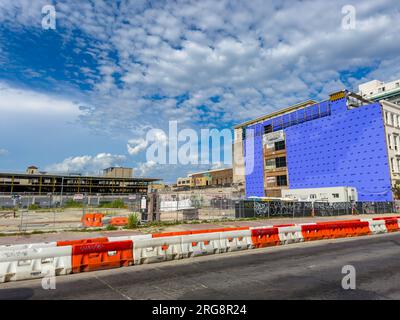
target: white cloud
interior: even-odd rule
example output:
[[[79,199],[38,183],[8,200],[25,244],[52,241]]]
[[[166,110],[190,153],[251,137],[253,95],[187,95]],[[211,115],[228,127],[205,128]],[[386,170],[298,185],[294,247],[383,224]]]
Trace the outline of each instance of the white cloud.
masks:
[[[115,155],[108,153],[101,153],[94,156],[85,155],[83,156],[70,157],[63,160],[62,162],[49,165],[45,169],[46,171],[55,172],[59,172],[90,173],[98,173],[99,171],[111,166],[116,166],[127,159],[124,155]]]
[[[6,149],[4,149],[0,148],[0,156],[5,156],[9,154],[9,151]]]
[[[144,163],[140,163],[135,169],[134,167],[135,176],[144,176],[149,173],[149,171],[157,166],[157,163],[153,161],[148,161]]]
[[[72,120],[77,118],[82,112],[77,104],[61,97],[57,97],[26,89],[12,87],[4,83],[0,82],[0,112],[4,118],[13,116],[22,117],[37,117],[42,119],[53,118],[61,118],[65,120]]]
[[[160,144],[164,146],[167,146],[168,142],[168,138],[165,132],[159,129],[152,129],[150,132],[150,129],[147,133],[146,139],[130,139],[127,144],[127,150],[130,155],[136,155],[143,151],[148,147],[150,143],[156,141]],[[148,136],[151,141],[147,140]]]
[[[78,29],[82,33],[78,48],[96,60],[92,69],[79,68],[87,78],[82,81],[94,88],[86,94],[90,107],[81,119],[92,128],[99,128],[103,131],[116,130],[131,138],[126,145],[127,151],[131,156],[137,156],[148,147],[144,135],[149,128],[159,128],[167,131],[169,120],[178,120],[180,125],[191,128],[208,127],[220,127],[237,123],[310,98],[325,99],[330,92],[351,84],[355,90],[359,82],[377,78],[384,80],[400,77],[400,23],[399,0],[365,0],[354,4],[357,15],[357,29],[344,31],[341,27],[343,7],[349,0],[325,1],[262,0],[242,1],[186,0],[149,2],[139,1],[123,1],[119,5],[102,1],[72,1],[56,3],[57,26],[64,29],[59,34],[67,44],[73,38],[72,32]],[[0,111],[6,107],[8,112],[18,112],[9,109],[26,110],[32,114],[36,112],[77,115],[77,108],[67,99],[51,99],[38,93],[23,93],[18,100],[14,91],[9,105],[6,99],[0,99]],[[40,6],[46,1],[15,0],[11,2],[2,1],[0,8],[0,23],[9,26],[26,27],[40,32]],[[0,64],[4,57],[4,48],[0,40]],[[183,95],[187,98],[178,102],[176,97]],[[359,68],[365,76],[360,80]],[[12,106],[24,105],[21,109]],[[150,99],[155,95],[161,98]]]
[[[148,141],[147,141],[144,139],[131,139],[130,141],[129,139],[127,146],[127,150],[130,155],[135,155],[146,149],[148,145]]]

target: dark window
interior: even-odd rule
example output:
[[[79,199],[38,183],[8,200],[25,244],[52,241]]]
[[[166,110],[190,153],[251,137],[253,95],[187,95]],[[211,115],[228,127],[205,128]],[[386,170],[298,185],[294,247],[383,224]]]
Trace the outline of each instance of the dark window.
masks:
[[[339,194],[337,193],[333,193],[332,196],[333,194],[333,198],[339,198]]]
[[[281,176],[277,176],[277,185],[280,186],[287,186],[287,176],[285,175]]]
[[[279,142],[275,142],[275,151],[284,150],[285,148],[285,141],[277,141]]]
[[[286,167],[286,157],[279,157],[275,159],[276,164],[276,168],[279,168]]]
[[[246,138],[246,128],[243,128],[242,131],[242,140],[245,140]]]
[[[272,127],[272,125],[266,125],[268,126],[264,126],[264,134],[270,133],[273,132]]]

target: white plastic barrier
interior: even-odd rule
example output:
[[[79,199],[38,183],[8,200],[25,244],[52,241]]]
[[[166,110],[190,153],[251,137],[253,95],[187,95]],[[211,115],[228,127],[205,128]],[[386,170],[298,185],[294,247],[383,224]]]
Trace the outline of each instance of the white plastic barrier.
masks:
[[[152,238],[152,234],[144,234],[142,235],[124,236],[112,237],[108,237],[109,242],[124,241],[129,240],[136,241],[150,239]]]
[[[387,233],[387,230],[386,225],[384,220],[380,220],[364,219],[359,220],[365,222],[366,220],[369,224],[370,232],[371,230],[372,234],[376,234]]]
[[[72,256],[72,246],[65,246],[61,247],[35,248],[6,251],[0,251],[0,282],[34,279],[49,276],[65,275],[71,273],[72,269],[71,254]]]
[[[302,234],[302,230],[301,226],[293,226],[289,227],[279,227],[278,229],[278,233],[281,244],[288,244],[292,243],[303,242],[304,238]]]
[[[154,238],[138,240],[133,242],[133,248],[134,264],[153,263],[169,260],[177,259],[181,258],[182,254],[182,236],[174,236],[172,237],[166,237]]]
[[[228,250],[228,245],[226,239],[221,240],[221,232],[215,232],[211,233],[195,234],[190,235],[182,236],[183,248],[183,253],[184,257],[192,257],[205,255],[214,254],[225,252]]]
[[[24,244],[8,245],[4,245],[0,246],[0,252],[2,251],[19,250],[37,248],[42,248],[55,247],[57,246],[57,242],[45,242],[41,243],[38,243]]]
[[[249,230],[239,230],[235,231],[231,231],[221,232],[220,235],[221,248],[224,248],[224,252],[237,251],[250,249],[254,247],[252,242],[251,235],[251,231]]]
[[[170,260],[194,257],[198,256],[222,253],[225,252],[243,250],[253,248],[250,230],[236,230],[238,231],[215,232],[178,236],[174,236],[133,240],[133,246],[134,264],[153,263]]]

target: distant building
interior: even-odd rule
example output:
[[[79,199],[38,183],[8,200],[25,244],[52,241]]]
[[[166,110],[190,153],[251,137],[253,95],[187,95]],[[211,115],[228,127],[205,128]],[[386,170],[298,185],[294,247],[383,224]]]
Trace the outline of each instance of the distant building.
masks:
[[[384,100],[395,104],[400,105],[400,79],[386,83],[378,80],[373,80],[359,85],[359,93],[362,97],[370,100],[377,101]]]
[[[38,172],[38,167],[34,166],[29,166],[26,171],[27,174],[37,174]]]
[[[141,178],[132,178],[132,169],[128,168],[110,168],[105,170],[106,174],[102,176],[74,174],[56,174],[44,172],[40,172],[36,166],[30,166],[26,171],[26,173],[0,172],[0,193],[5,194],[30,194],[45,195],[49,193],[66,195],[71,194],[79,194],[79,193],[91,195],[102,194],[146,194],[148,190],[148,185],[161,179]]]
[[[230,186],[233,181],[233,168],[227,168],[223,169],[219,169],[200,172],[190,174],[185,178],[177,178],[177,187],[190,187],[194,188],[199,187],[211,187]]]
[[[190,187],[191,185],[191,177],[190,175],[187,177],[183,178],[179,178],[178,177],[177,182],[176,186],[179,187]]]
[[[116,167],[110,167],[103,170],[103,174],[105,177],[116,178],[132,178],[133,176],[133,170],[132,168]]]

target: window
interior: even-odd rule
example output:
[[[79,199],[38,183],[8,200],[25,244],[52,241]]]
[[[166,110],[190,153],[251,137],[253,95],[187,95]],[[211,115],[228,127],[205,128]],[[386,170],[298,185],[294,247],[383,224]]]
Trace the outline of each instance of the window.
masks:
[[[394,114],[391,114],[391,125],[393,125],[394,127],[395,123],[394,118]]]
[[[284,150],[285,148],[285,141],[282,140],[282,141],[275,142],[275,151]]]
[[[387,124],[389,123],[388,116],[388,112],[385,112],[386,125]]]
[[[264,126],[264,134],[267,134],[273,132],[272,127],[272,125],[266,125],[268,126]]]
[[[391,136],[392,135],[388,134],[388,141],[389,149],[392,149]]]
[[[333,198],[339,198],[339,194],[338,193],[334,193],[332,194]]]
[[[273,187],[276,186],[276,177],[266,177],[266,180],[267,186]]]
[[[394,145],[394,149],[397,150],[398,150],[398,136],[397,135],[393,135]]]
[[[276,165],[275,159],[267,159],[265,165],[267,170],[275,169],[276,168],[275,163]]]
[[[310,194],[310,199],[316,199],[316,197],[317,199],[316,194]]]
[[[287,176],[285,175],[281,176],[277,176],[277,185],[280,186],[287,186]]]
[[[397,167],[399,173],[400,171],[400,159],[397,159]]]
[[[395,171],[394,168],[394,158],[392,158],[390,159],[391,165],[391,171],[394,172]]]
[[[275,159],[276,164],[276,168],[281,168],[286,167],[286,157],[279,157]]]

